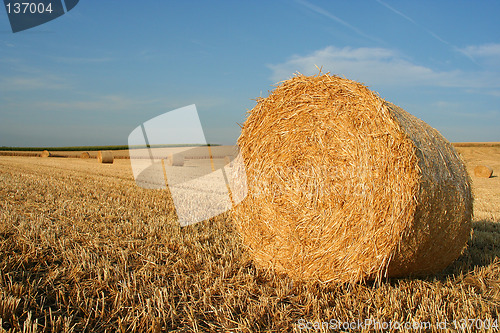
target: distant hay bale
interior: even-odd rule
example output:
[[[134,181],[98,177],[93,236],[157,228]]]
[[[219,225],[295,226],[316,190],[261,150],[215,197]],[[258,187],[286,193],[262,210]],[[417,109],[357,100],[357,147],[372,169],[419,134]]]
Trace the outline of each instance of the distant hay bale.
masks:
[[[49,152],[48,150],[44,150],[40,155],[40,156],[45,158],[46,157],[64,158],[70,157],[67,154],[59,152]]]
[[[285,273],[294,278],[345,283],[411,275],[423,275],[441,271],[461,254],[471,233],[472,199],[469,177],[463,162],[451,144],[434,129],[419,119],[381,98],[361,83],[325,74],[311,77],[299,75],[280,84],[268,97],[259,99],[244,123],[238,142],[244,161],[247,177],[248,195],[233,211],[233,218],[237,229],[258,266]]]
[[[111,151],[99,151],[97,154],[97,159],[99,163],[101,163],[112,164],[114,160],[113,155]]]
[[[82,152],[80,156],[80,158],[85,159],[89,159],[90,157],[90,156],[89,152]]]
[[[486,178],[490,178],[493,174],[493,170],[491,167],[484,165],[479,165],[481,166],[476,166],[474,169],[474,173],[476,177]]]
[[[183,154],[171,154],[167,157],[166,164],[169,166],[184,166],[185,159]]]

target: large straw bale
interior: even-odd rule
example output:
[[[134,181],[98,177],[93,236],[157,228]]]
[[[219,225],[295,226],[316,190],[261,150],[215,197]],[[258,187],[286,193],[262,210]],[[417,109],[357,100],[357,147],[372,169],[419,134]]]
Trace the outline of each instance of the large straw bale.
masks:
[[[114,154],[110,151],[98,151],[97,155],[97,159],[99,163],[108,164],[112,164],[114,160],[113,155]]]
[[[80,156],[80,158],[85,159],[89,159],[90,157],[90,153],[88,152],[82,152]]]
[[[343,283],[402,276],[435,273],[445,268],[461,254],[471,233],[472,201],[469,177],[463,162],[451,144],[427,124],[398,107],[384,100],[360,83],[325,74],[311,77],[299,75],[281,83],[268,97],[258,99],[257,104],[248,114],[238,142],[244,161],[247,177],[248,195],[233,211],[236,227],[258,266],[286,273],[297,279],[310,279]]]
[[[51,155],[51,154],[48,150],[44,150],[44,152],[43,150],[40,156],[44,158],[52,156]]]

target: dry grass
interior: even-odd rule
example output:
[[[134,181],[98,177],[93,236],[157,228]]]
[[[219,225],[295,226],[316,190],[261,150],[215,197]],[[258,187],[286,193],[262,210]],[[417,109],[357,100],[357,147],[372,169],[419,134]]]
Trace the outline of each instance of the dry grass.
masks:
[[[500,147],[500,142],[456,142],[452,144],[456,147],[461,147],[465,148],[478,147],[484,148],[485,147]]]
[[[473,179],[476,199],[473,237],[463,255],[443,273],[420,279],[387,280],[379,284],[356,284],[348,288],[316,283],[294,283],[286,277],[256,269],[233,229],[230,218],[225,214],[205,222],[181,229],[174,221],[173,206],[165,191],[139,189],[133,181],[129,161],[119,160],[105,168],[91,160],[73,159],[47,159],[16,157],[0,157],[0,310],[1,326],[7,331],[70,332],[77,331],[100,332],[156,332],[163,331],[186,332],[247,332],[270,331],[276,332],[298,330],[299,319],[310,321],[353,321],[369,319],[384,321],[427,321],[434,323],[446,320],[474,318],[481,319],[498,318],[500,309],[500,181],[498,177],[487,179]],[[476,156],[477,150],[471,149],[464,159],[487,157],[493,161],[484,161],[495,168],[500,162],[500,155],[487,152]]]

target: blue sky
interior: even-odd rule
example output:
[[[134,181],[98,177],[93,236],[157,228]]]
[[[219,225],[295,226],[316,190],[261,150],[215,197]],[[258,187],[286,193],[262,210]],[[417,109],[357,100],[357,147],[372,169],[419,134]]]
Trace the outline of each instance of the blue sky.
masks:
[[[273,84],[290,77],[298,71],[304,74],[317,74],[317,67],[364,83],[387,100],[397,104],[437,129],[451,141],[500,141],[500,1],[301,1],[152,1],[82,0],[72,11],[46,24],[14,34],[10,29],[6,11],[0,8],[0,146],[60,146],[126,144],[129,133],[144,121],[171,110],[196,103],[208,142],[235,143],[240,131],[238,124],[244,121],[246,111],[254,106],[256,97],[267,95]]]

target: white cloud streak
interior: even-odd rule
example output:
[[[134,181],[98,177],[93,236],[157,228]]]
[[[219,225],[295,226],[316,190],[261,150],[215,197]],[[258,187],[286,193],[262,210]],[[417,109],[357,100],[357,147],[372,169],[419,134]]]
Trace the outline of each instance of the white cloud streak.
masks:
[[[385,2],[381,0],[376,0],[377,2],[391,11],[396,14],[415,25],[422,29],[427,33],[440,42],[450,47],[452,50],[457,51],[461,53],[467,57],[472,61],[475,63],[476,61],[475,60],[470,54],[463,52],[456,46],[439,36],[438,34],[431,30],[426,27],[423,26],[418,23],[413,19],[400,11],[391,6]]]
[[[113,61],[115,59],[108,57],[101,57],[97,58],[87,57],[53,57],[53,60],[59,62],[70,64],[83,64],[100,63],[104,63]]]
[[[48,75],[46,76],[17,76],[5,77],[0,80],[0,89],[3,91],[18,91],[41,90],[58,90],[65,89],[69,88],[69,84],[63,79],[59,77],[52,75]]]
[[[158,103],[159,100],[135,99],[120,95],[105,95],[101,96],[98,96],[84,100],[58,101],[36,101],[39,110],[70,111],[78,112],[83,111],[90,112],[94,111],[107,112],[114,112],[140,108]]]
[[[500,91],[500,81],[496,73],[486,72],[465,72],[460,70],[444,71],[437,71],[428,67],[416,64],[406,59],[396,51],[384,48],[340,48],[329,46],[306,55],[294,55],[281,64],[271,64],[267,66],[272,70],[271,81],[276,82],[289,78],[291,74],[297,71],[306,75],[310,75],[318,73],[317,67],[322,67],[324,72],[328,71],[332,73],[377,86],[419,86],[442,87],[453,87],[474,90],[481,89],[483,93],[495,95]]]
[[[376,0],[378,3],[384,6],[398,15],[404,18],[414,24],[416,24],[416,22],[411,18],[399,11],[394,8],[386,3],[380,0]]]
[[[47,111],[51,112],[78,113],[84,112],[90,114],[136,113],[139,111],[147,110],[147,112],[167,112],[194,102],[199,107],[206,109],[224,105],[227,101],[223,98],[212,96],[190,96],[190,98],[183,98],[178,96],[170,98],[166,97],[158,98],[149,98],[146,96],[132,96],[121,94],[98,95],[82,93],[77,96],[73,95],[65,100],[35,100],[31,99],[21,100],[12,100],[6,101],[3,105],[3,111],[8,110],[36,110],[36,112],[43,112]],[[80,97],[85,94],[85,98]]]
[[[380,40],[368,35],[362,31],[358,28],[343,20],[337,16],[326,10],[305,0],[296,0],[296,2],[306,7],[314,12],[334,21],[339,24],[351,30],[360,36],[369,39],[373,41],[380,42]]]
[[[475,45],[468,46],[460,50],[465,53],[469,55],[474,57],[489,58],[491,57],[496,59],[500,59],[500,44],[490,43],[491,44]]]

